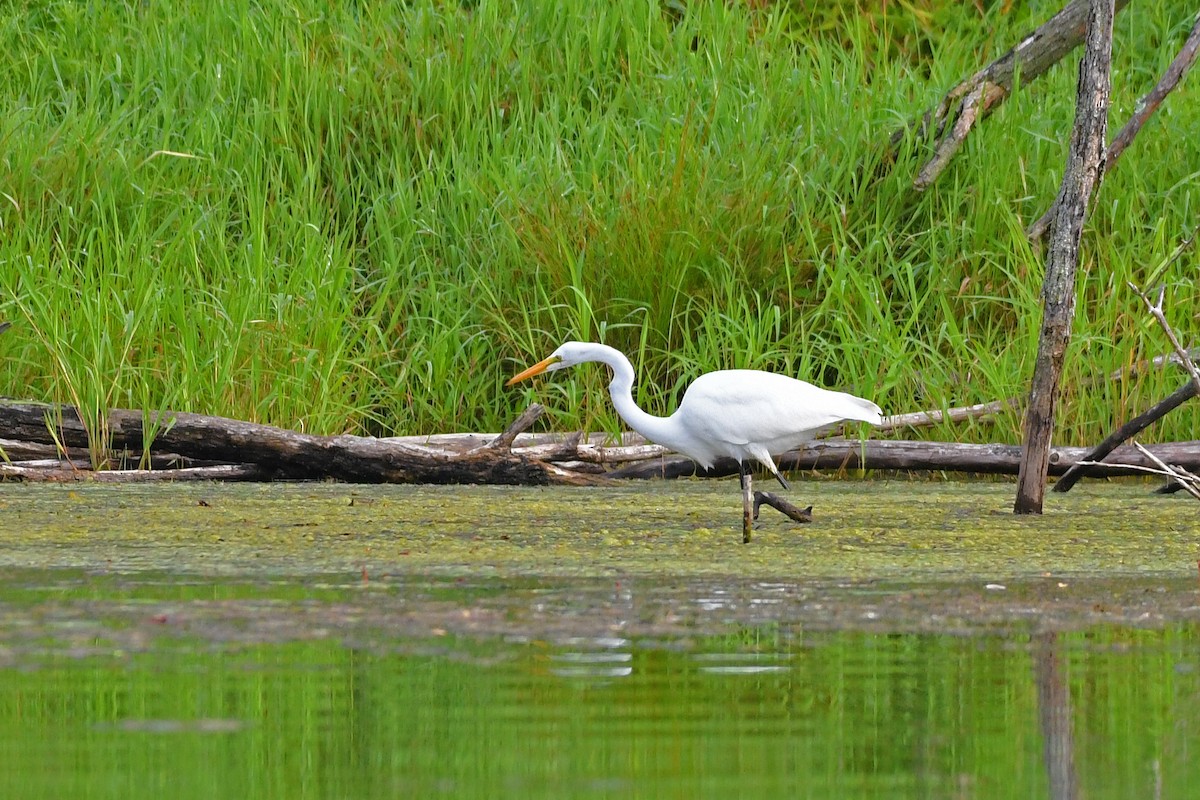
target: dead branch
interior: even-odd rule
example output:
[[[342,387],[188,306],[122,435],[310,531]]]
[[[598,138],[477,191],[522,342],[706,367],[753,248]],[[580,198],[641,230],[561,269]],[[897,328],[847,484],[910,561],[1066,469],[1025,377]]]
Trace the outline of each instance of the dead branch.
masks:
[[[1195,498],[1200,501],[1200,489],[1197,489],[1197,476],[1182,468],[1174,465],[1169,466],[1135,440],[1133,444],[1141,453],[1154,462],[1164,475],[1171,477],[1174,481]]]
[[[1187,350],[1183,348],[1169,323],[1166,319],[1162,308],[1165,295],[1165,287],[1161,287],[1157,302],[1151,302],[1147,294],[1130,282],[1129,287],[1139,295],[1146,305],[1149,312],[1156,320],[1164,331],[1198,391],[1200,391],[1200,371],[1198,371]]]
[[[1139,100],[1131,117],[1114,137],[1108,148],[1107,157],[1104,167],[1105,174],[1111,171],[1125,150],[1165,99],[1187,73],[1195,61],[1200,50],[1200,15],[1198,15],[1192,30],[1178,54],[1153,89]],[[1027,228],[1026,235],[1030,241],[1037,243],[1043,240],[1049,229],[1053,207]]]
[[[1150,369],[1160,369],[1167,366],[1174,366],[1185,367],[1179,354],[1173,352],[1168,354],[1161,354],[1148,359],[1137,362],[1127,367],[1117,370],[1109,374],[1108,379],[1116,383],[1137,378]],[[1185,352],[1194,360],[1200,357],[1200,348],[1190,348]]]
[[[900,414],[885,417],[881,425],[874,427],[876,432],[886,433],[905,428],[917,428],[937,425],[947,422],[960,422],[970,419],[985,418],[1009,408],[1018,406],[1021,402],[1019,398],[1008,398],[1008,399],[973,405],[956,407],[945,410],[938,409]]]
[[[1198,391],[1194,382],[1189,381],[1163,400],[1144,413],[1128,421],[1107,437],[1074,466],[1069,469],[1054,485],[1053,491],[1061,493],[1068,492],[1079,480],[1092,474],[1093,465],[1104,460],[1109,454],[1124,442],[1137,434],[1188,400],[1197,395]]]
[[[918,123],[893,133],[889,142],[889,152],[894,152],[909,131],[914,129],[919,138],[931,136],[940,140],[931,159],[919,172],[913,184],[919,191],[932,185],[962,145],[976,124],[1002,103],[1012,92],[1018,79],[1026,84],[1036,80],[1080,44],[1084,38],[1090,0],[1071,0],[1066,6],[995,61],[964,80],[947,92],[938,105],[926,112]],[[1115,10],[1119,11],[1128,4],[1128,0],[1117,0]]]
[[[797,523],[812,523],[812,505],[802,509],[786,500],[771,492],[755,491],[754,496],[752,516],[754,520],[758,519],[760,506],[764,504],[776,509]]]
[[[513,423],[494,440],[479,450],[483,452],[493,452],[510,450],[514,441],[519,434],[525,432],[544,413],[544,408],[541,404],[533,403],[515,419]]]

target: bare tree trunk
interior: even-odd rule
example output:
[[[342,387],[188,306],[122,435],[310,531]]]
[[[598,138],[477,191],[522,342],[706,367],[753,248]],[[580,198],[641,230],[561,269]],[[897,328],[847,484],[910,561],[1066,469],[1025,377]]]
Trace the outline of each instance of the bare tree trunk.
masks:
[[[1086,49],[1080,65],[1076,115],[1063,182],[1055,206],[1043,290],[1044,315],[1025,423],[1025,441],[1014,508],[1015,513],[1041,513],[1042,509],[1059,380],[1073,321],[1075,296],[1075,273],[1079,257],[1079,245],[1088,202],[1102,175],[1109,95],[1114,0],[1092,0],[1088,18]]]

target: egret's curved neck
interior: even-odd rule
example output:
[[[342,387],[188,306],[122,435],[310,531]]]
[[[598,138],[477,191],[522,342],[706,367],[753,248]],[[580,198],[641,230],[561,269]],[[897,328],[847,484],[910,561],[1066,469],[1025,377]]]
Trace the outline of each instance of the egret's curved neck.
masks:
[[[673,448],[675,425],[671,417],[661,417],[650,414],[641,409],[633,399],[632,391],[635,375],[632,364],[623,353],[605,345],[597,345],[597,360],[607,364],[614,372],[608,388],[614,407],[623,420],[634,430],[649,440],[669,448]]]

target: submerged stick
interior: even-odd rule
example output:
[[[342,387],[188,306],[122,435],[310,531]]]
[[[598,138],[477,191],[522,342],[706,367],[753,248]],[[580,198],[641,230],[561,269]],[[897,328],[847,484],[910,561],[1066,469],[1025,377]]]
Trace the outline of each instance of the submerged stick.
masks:
[[[764,504],[774,508],[798,523],[812,523],[812,505],[802,509],[771,492],[754,491],[753,518],[758,519],[760,506]]]

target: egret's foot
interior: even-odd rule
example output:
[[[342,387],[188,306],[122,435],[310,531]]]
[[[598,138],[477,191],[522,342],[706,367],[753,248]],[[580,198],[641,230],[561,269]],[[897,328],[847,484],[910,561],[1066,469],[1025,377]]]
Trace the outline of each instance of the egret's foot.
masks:
[[[812,523],[812,505],[802,509],[770,492],[754,491],[753,520],[758,518],[760,505],[766,504],[774,508],[798,523]]]

